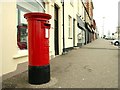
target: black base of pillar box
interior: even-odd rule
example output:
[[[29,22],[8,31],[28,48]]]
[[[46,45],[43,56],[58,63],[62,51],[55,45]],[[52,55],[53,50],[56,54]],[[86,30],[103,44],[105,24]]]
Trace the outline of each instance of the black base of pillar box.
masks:
[[[42,84],[46,83],[50,81],[50,65],[46,65],[48,66],[29,66],[28,75],[28,82],[31,84]]]

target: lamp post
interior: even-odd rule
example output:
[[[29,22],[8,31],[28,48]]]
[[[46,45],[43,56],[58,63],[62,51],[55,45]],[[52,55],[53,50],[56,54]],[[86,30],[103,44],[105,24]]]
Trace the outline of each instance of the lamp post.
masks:
[[[104,21],[105,17],[102,17],[103,21],[103,27],[102,34],[102,38],[104,38]]]

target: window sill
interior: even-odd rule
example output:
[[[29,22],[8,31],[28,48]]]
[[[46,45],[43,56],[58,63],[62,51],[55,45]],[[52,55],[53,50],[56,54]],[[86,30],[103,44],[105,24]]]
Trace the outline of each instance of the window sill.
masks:
[[[18,50],[17,54],[13,56],[13,59],[16,59],[26,57],[28,56],[28,50]]]

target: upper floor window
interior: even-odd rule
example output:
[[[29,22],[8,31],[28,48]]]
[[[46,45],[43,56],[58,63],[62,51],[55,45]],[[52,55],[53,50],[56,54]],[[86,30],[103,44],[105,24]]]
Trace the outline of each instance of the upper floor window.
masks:
[[[72,17],[70,16],[68,16],[68,22],[69,20],[68,25],[68,38],[71,39],[72,37]]]

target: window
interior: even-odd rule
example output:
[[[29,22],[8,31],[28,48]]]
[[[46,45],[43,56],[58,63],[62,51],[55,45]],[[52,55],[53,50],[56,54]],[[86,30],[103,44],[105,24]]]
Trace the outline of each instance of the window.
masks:
[[[27,49],[28,46],[27,45],[28,40],[27,37],[27,22],[25,18],[24,19],[24,14],[27,13],[25,9],[21,8],[17,8],[17,23],[18,21],[17,28],[17,44],[20,50],[21,50]]]
[[[69,20],[68,25],[69,23],[68,28],[68,38],[71,39],[72,39],[72,17],[70,16],[68,16],[68,22]]]
[[[41,0],[42,1],[35,0],[31,1],[27,0],[21,0],[21,3],[19,0],[17,3],[17,11],[16,9],[17,13],[17,44],[19,49],[22,50],[29,48],[28,47],[28,41],[27,36],[28,38],[27,31],[28,33],[27,26],[27,21],[24,17],[24,13],[25,14],[29,12],[45,12],[45,3]]]

